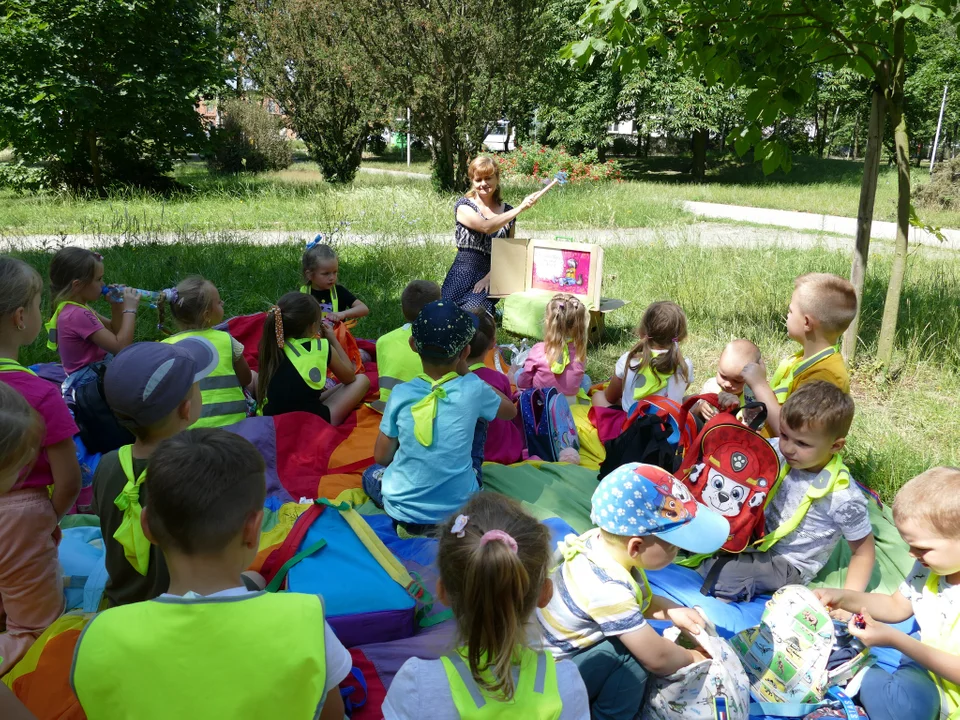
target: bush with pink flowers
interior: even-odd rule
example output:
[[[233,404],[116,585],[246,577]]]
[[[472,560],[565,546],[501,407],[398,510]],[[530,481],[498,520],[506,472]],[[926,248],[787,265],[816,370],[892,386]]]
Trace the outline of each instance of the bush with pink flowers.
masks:
[[[595,150],[589,150],[577,156],[571,155],[562,147],[555,148],[534,144],[519,147],[508,153],[500,155],[498,159],[502,175],[507,178],[516,179],[549,180],[561,171],[567,173],[568,182],[595,182],[621,179],[621,169],[619,163],[612,159],[601,163]]]

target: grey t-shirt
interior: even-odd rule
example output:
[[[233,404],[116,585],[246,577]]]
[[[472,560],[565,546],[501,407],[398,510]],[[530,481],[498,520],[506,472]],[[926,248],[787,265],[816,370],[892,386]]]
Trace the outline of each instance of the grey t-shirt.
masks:
[[[411,658],[404,663],[391,684],[382,707],[384,720],[459,720],[460,716],[453,702],[450,687],[442,661]],[[560,720],[590,720],[589,702],[586,689],[577,667],[571,660],[556,661],[557,682],[563,705]]]
[[[841,535],[848,541],[857,541],[866,537],[872,530],[866,498],[855,483],[851,483],[850,487],[832,492],[823,498],[814,500],[807,513],[796,529],[773,546],[770,551],[787,559],[801,571],[804,582],[808,582],[819,572],[829,559]],[[792,517],[818,473],[791,469],[765,510],[767,533],[771,531]],[[782,461],[777,438],[770,441]]]

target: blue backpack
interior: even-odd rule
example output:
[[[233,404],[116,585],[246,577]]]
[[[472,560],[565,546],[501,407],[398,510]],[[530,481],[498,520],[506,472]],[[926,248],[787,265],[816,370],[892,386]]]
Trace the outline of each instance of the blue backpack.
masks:
[[[566,397],[555,388],[532,388],[523,391],[519,399],[519,406],[529,456],[535,455],[546,461],[553,462],[558,461],[561,450],[570,447],[579,452],[580,446],[574,421]]]

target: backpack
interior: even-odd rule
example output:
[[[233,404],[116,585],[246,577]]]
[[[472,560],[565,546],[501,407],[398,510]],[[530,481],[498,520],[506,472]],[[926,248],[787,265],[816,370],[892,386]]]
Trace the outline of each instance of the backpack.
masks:
[[[94,368],[97,378],[73,390],[73,410],[81,441],[90,453],[106,453],[135,442],[135,438],[131,432],[120,425],[105,398],[103,380],[107,366],[102,364]]]
[[[756,708],[759,714],[801,716],[817,711],[826,697],[840,702],[845,715],[854,720],[858,713],[847,697],[835,687],[876,661],[865,648],[859,644],[860,652],[836,668],[828,669],[828,662],[837,642],[836,628],[827,611],[810,589],[799,585],[789,585],[777,591],[766,605],[760,626],[740,632],[731,639],[732,649],[742,662],[751,684],[752,695],[760,703]]]
[[[519,399],[519,407],[529,456],[535,455],[548,462],[557,462],[562,449],[570,447],[579,452],[580,446],[573,417],[566,397],[555,388],[530,388],[522,392]]]
[[[780,462],[773,446],[754,429],[762,426],[766,419],[765,409],[759,412],[750,427],[736,419],[737,410],[720,412],[705,424],[691,447],[687,449],[677,474],[698,502],[726,517],[730,524],[730,535],[721,549],[733,553],[741,552],[765,534],[764,508],[775,490],[780,474]],[[718,402],[716,394],[709,394],[701,397],[715,406]],[[754,410],[763,403],[747,403],[745,409]],[[684,412],[689,410],[690,402],[684,404]]]

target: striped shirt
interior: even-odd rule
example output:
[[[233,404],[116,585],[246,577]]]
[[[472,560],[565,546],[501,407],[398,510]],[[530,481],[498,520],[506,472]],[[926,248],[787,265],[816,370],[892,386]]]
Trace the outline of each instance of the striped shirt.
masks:
[[[536,612],[543,632],[544,644],[557,658],[566,658],[601,642],[607,637],[615,637],[641,629],[646,624],[629,571],[618,564],[608,553],[599,529],[593,529],[580,536],[591,556],[602,560],[602,566],[580,553],[568,560],[563,560],[551,576],[554,586],[554,594],[548,606]],[[634,580],[643,587],[646,580],[634,573]],[[573,540],[575,536],[568,536],[567,541]]]

